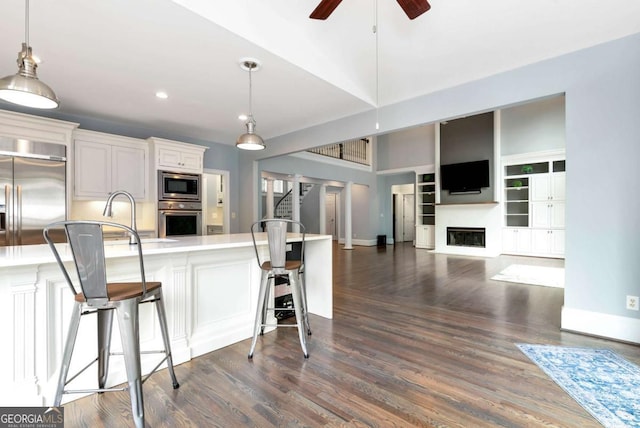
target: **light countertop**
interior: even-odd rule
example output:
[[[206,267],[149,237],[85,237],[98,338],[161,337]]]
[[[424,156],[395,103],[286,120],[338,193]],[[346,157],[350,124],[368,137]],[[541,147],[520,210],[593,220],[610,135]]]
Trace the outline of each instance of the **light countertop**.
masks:
[[[143,255],[161,254],[200,251],[227,249],[252,246],[253,242],[250,233],[242,233],[240,234],[226,234],[199,236],[179,237],[164,239],[142,239]],[[0,247],[0,268],[35,265],[55,262],[52,250],[45,244],[35,245]],[[108,241],[105,246],[105,258],[129,257],[137,255],[137,250],[128,244],[128,239]],[[57,244],[62,261],[71,261],[71,255],[68,244]],[[331,235],[306,234],[306,241],[312,241],[326,239],[331,239]],[[267,245],[266,233],[258,233],[256,237],[256,242],[261,245]],[[298,242],[301,238],[299,234],[289,234],[289,240]]]

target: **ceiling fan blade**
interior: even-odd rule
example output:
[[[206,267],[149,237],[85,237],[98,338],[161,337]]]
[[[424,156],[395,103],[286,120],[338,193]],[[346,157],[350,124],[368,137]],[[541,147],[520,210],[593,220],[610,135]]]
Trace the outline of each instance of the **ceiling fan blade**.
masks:
[[[322,0],[311,14],[310,17],[312,19],[317,19],[324,20],[328,18],[335,9],[341,2],[343,0]]]
[[[431,7],[427,0],[397,0],[398,3],[402,8],[409,18],[412,20],[419,16],[430,9]]]

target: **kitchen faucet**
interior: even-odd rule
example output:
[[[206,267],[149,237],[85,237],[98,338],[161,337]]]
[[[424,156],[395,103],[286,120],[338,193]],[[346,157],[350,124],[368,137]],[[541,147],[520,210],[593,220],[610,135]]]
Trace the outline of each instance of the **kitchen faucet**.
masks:
[[[131,207],[131,228],[137,232],[136,221],[136,208],[135,201],[133,197],[129,192],[122,190],[118,190],[111,193],[110,194],[106,202],[106,205],[103,212],[103,216],[108,217],[112,217],[112,207],[113,199],[119,195],[125,196],[129,199]],[[130,235],[129,240],[130,245],[137,243],[133,235]]]

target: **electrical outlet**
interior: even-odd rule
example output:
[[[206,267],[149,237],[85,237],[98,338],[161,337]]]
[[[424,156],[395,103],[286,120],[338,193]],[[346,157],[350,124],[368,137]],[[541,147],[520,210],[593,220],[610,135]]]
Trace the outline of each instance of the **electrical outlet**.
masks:
[[[639,311],[639,297],[637,296],[633,296],[627,295],[626,298],[626,309]]]

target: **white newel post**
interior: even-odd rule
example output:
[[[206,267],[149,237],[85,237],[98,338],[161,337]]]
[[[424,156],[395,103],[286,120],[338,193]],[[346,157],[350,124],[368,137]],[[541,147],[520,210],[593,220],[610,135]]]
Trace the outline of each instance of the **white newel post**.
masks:
[[[300,180],[301,176],[299,174],[295,174],[293,178],[292,201],[292,219],[296,221],[300,221]],[[298,225],[293,225],[293,232],[300,232]]]
[[[353,249],[352,244],[352,182],[347,182],[345,188],[345,244],[344,249]]]
[[[326,184],[322,184],[319,190],[319,233],[324,235],[326,232],[326,192],[327,186]]]

